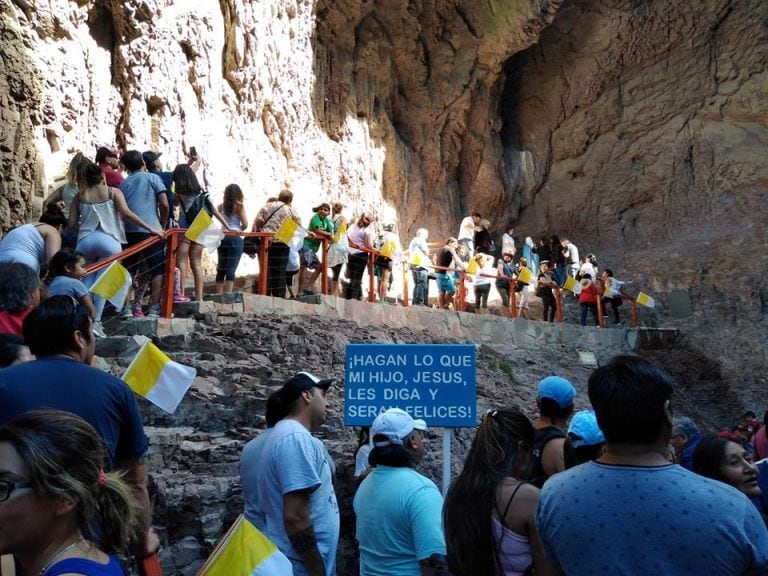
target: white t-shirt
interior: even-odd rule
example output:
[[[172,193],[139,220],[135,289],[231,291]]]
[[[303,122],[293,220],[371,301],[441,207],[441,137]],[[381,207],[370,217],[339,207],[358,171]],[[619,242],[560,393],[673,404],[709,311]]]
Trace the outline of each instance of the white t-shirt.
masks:
[[[457,239],[467,239],[472,240],[474,237],[475,229],[476,225],[472,216],[468,216],[461,221],[459,233]]]

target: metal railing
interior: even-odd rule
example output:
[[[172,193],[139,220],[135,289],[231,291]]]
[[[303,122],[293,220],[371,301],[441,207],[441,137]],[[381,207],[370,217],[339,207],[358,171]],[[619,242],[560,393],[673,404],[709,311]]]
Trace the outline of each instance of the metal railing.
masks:
[[[166,241],[166,255],[163,286],[161,300],[161,317],[168,318],[172,316],[174,284],[173,280],[176,268],[176,254],[181,236],[187,231],[181,227],[166,230],[165,239],[154,236],[148,238],[116,254],[90,265],[86,269],[86,275],[106,268],[112,263],[137,255],[147,248],[158,242]],[[256,292],[261,295],[267,295],[268,277],[268,250],[274,239],[275,233],[265,232],[224,231],[225,236],[256,237],[261,239],[257,256],[259,267],[258,283]],[[442,273],[458,274],[454,309],[458,311],[466,311],[467,271],[450,267],[442,267],[426,262],[421,267]],[[358,245],[350,240],[349,246],[367,254],[366,268],[368,273],[368,302],[376,302],[375,275],[374,271],[377,258],[384,255],[380,251],[374,248]],[[329,295],[328,261],[327,252],[333,242],[322,236],[310,234],[307,237],[321,241],[321,294]],[[482,273],[474,275],[509,282],[509,305],[505,315],[511,318],[519,317],[515,287],[518,280],[517,276],[510,277]],[[391,259],[403,269],[403,283],[402,306],[409,307],[409,267],[408,258]],[[556,323],[563,323],[562,287],[552,287],[555,297]],[[602,299],[604,294],[604,285],[598,280],[597,285],[597,316],[600,327],[604,327]],[[623,299],[631,301],[631,326],[638,326],[637,302],[625,294],[619,294]]]

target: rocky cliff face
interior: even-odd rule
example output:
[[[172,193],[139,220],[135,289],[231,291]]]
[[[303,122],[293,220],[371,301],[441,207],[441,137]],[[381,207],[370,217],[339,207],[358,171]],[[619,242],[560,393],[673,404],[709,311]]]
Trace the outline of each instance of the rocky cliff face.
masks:
[[[491,216],[497,229],[512,219],[522,235],[558,232],[655,295],[663,307],[670,289],[687,290],[695,303],[690,328],[700,328],[697,343],[720,361],[726,378],[757,400],[766,383],[765,332],[768,299],[763,208],[768,181],[764,152],[768,139],[767,4],[764,0],[698,0],[688,4],[670,0],[417,0],[397,2],[358,0],[295,0],[192,2],[177,0],[0,0],[0,122],[0,226],[5,229],[31,216],[31,206],[78,148],[92,154],[98,144],[113,142],[124,148],[159,149],[170,168],[194,145],[208,160],[203,178],[216,196],[232,180],[246,188],[250,215],[265,198],[289,184],[303,213],[318,199],[342,200],[354,211],[366,207],[397,223],[404,238],[423,225],[437,238],[455,232],[459,218],[474,207]]]

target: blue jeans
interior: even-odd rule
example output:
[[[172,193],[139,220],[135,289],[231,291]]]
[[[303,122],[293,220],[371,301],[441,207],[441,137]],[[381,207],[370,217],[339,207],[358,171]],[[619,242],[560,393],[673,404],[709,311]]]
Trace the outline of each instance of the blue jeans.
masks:
[[[237,236],[225,236],[217,250],[218,254],[218,262],[217,267],[216,282],[220,283],[224,281],[234,281],[237,268],[243,252],[244,238]]]
[[[428,305],[428,273],[427,269],[420,267],[415,267],[411,269],[414,284],[412,300],[412,305]]]

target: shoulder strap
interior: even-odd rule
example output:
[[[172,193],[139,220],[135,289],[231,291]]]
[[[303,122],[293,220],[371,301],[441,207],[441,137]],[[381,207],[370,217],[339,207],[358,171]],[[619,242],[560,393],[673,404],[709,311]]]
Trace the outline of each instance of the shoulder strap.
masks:
[[[262,224],[260,228],[263,228],[279,210],[280,210],[287,205],[283,203],[281,203],[281,205],[276,208]]]
[[[510,496],[508,501],[504,509],[503,514],[500,514],[500,520],[503,526],[504,519],[511,505],[513,499],[520,488],[528,482],[521,481],[515,488]],[[501,512],[500,511],[497,505],[497,512]]]

